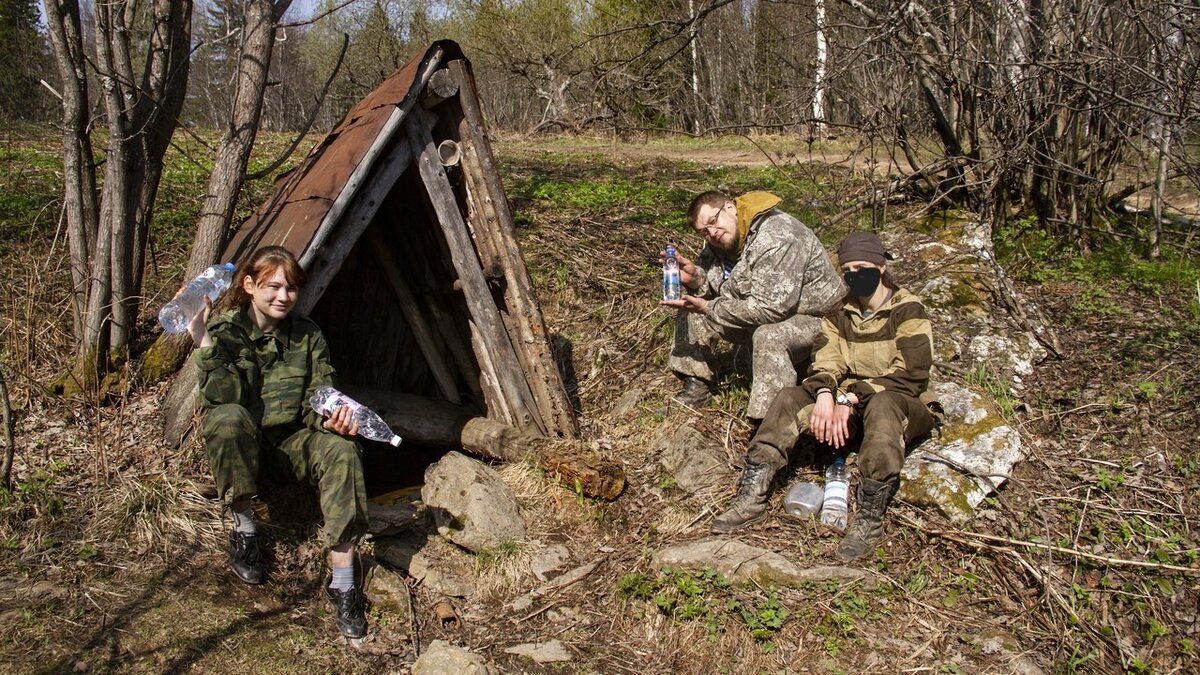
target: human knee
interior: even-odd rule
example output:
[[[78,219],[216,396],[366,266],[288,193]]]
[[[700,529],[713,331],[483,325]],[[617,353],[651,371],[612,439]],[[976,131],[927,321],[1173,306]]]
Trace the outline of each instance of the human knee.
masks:
[[[237,438],[252,437],[256,436],[258,430],[257,425],[253,417],[245,407],[238,404],[222,404],[208,410],[205,414],[202,432],[206,444],[216,443]]]
[[[790,333],[789,329],[782,323],[775,324],[764,324],[754,329],[752,336],[752,344],[755,351],[758,352],[763,350],[780,349],[786,349],[787,338]]]

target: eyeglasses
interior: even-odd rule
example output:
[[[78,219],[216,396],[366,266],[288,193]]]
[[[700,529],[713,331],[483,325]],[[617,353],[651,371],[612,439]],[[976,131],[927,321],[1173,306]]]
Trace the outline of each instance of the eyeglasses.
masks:
[[[720,214],[723,209],[718,209],[710,218],[705,221],[703,227],[699,228],[699,232],[704,236],[710,236],[712,231],[717,225]]]

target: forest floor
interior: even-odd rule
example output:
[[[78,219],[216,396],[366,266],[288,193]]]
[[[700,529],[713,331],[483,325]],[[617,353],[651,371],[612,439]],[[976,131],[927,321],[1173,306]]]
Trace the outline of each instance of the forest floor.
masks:
[[[325,573],[309,505],[269,517],[270,582],[262,587],[241,586],[225,569],[224,532],[201,450],[192,442],[176,450],[159,440],[161,384],[137,386],[118,402],[62,401],[42,391],[65,363],[71,324],[65,301],[65,245],[58,234],[54,135],[23,132],[9,136],[0,153],[0,357],[16,420],[15,488],[0,495],[0,672],[405,672],[435,638],[469,648],[508,673],[922,672],[935,673],[1087,672],[1196,673],[1200,584],[1197,483],[1200,478],[1200,374],[1200,291],[1194,254],[1174,232],[1167,262],[1148,264],[1128,251],[1104,248],[1082,258],[1035,229],[997,231],[996,243],[1017,286],[1049,316],[1064,349],[1015,390],[1007,382],[986,382],[1022,435],[1027,457],[972,521],[955,525],[901,502],[890,511],[886,544],[866,565],[877,581],[873,586],[831,583],[800,589],[730,586],[713,575],[655,572],[648,558],[659,548],[706,537],[708,521],[732,493],[688,495],[661,472],[651,447],[677,383],[663,368],[670,345],[671,317],[656,306],[657,250],[670,237],[698,246],[682,222],[688,196],[702,189],[773,190],[802,221],[821,224],[864,188],[852,170],[782,155],[770,162],[736,161],[744,149],[667,143],[611,152],[579,142],[501,141],[496,148],[525,259],[579,408],[582,438],[625,464],[629,486],[613,503],[584,499],[523,464],[498,467],[519,498],[533,539],[566,545],[576,565],[597,563],[584,581],[548,594],[536,607],[516,610],[510,601],[542,584],[529,573],[529,551],[519,546],[477,557],[451,551],[472,570],[475,593],[453,601],[462,620],[457,629],[433,618],[432,606],[442,598],[426,586],[411,583],[409,608],[372,607],[370,636],[355,646],[338,637],[319,587]],[[177,285],[204,173],[174,156],[155,229],[158,272],[148,280],[146,307],[157,307]],[[835,533],[777,514],[738,538],[781,553],[802,566],[834,564]],[[745,445],[745,378],[734,374],[694,423],[725,440],[731,464]],[[513,645],[554,639],[568,647],[572,661],[542,664],[504,651]],[[889,228],[928,228],[928,222],[899,207],[882,215]],[[827,247],[870,217],[864,214],[817,230]],[[263,199],[264,183],[247,189],[246,207]],[[796,467],[796,475],[815,474],[820,467]]]

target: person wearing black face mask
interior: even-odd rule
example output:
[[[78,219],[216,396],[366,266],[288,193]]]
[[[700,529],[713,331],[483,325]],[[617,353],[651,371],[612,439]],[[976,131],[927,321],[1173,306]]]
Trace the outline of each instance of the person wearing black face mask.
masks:
[[[785,389],[776,396],[762,424],[750,442],[737,497],[726,512],[713,520],[712,531],[729,533],[766,517],[771,481],[777,471],[785,467],[801,435],[807,434],[839,451],[860,432],[858,511],[836,553],[843,560],[859,559],[871,553],[884,534],[883,517],[898,486],[907,443],[931,431],[935,419],[921,399],[928,387],[932,355],[932,328],[921,300],[897,285],[886,272],[890,256],[875,233],[855,231],[840,243],[837,256],[847,291],[842,307],[825,316],[810,372],[799,386]]]

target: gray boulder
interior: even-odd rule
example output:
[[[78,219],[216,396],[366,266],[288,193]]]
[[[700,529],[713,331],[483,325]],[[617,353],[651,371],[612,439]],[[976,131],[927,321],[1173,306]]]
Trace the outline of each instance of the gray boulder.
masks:
[[[952,520],[961,521],[970,518],[979,504],[1006,481],[1016,463],[1024,457],[1019,433],[999,415],[989,397],[952,382],[941,382],[934,386],[945,412],[946,424],[939,436],[923,443],[909,455],[901,472],[902,480],[899,495],[906,502],[936,510]]]
[[[714,537],[658,550],[653,556],[652,563],[657,570],[668,567],[697,571],[709,568],[725,576],[735,583],[750,582],[795,587],[814,582],[873,580],[866,570],[835,566],[821,566],[809,568],[802,568],[778,553],[746,544],[734,538]]]
[[[426,470],[425,483],[421,492],[423,501],[432,514],[439,533],[456,544],[472,552],[524,540],[526,536],[525,524],[520,515],[516,495],[493,469],[458,452],[450,452]]]
[[[661,427],[652,442],[652,446],[662,468],[674,478],[677,486],[688,493],[695,493],[718,485],[723,486],[730,484],[732,480],[724,448],[712,438],[712,434],[703,434],[688,422],[677,426],[668,423]]]
[[[501,672],[490,664],[483,657],[464,648],[454,646],[443,640],[434,640],[414,663],[411,670],[412,675],[497,675]]]

